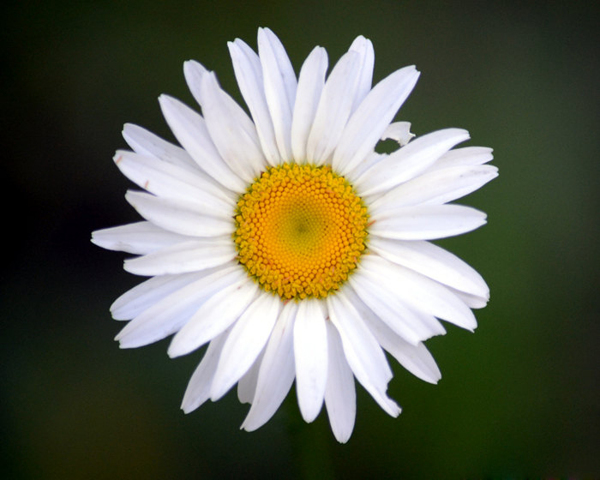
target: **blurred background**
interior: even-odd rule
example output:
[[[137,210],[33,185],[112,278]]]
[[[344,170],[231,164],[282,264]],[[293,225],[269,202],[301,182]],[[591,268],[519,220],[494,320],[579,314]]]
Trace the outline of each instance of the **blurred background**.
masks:
[[[600,478],[599,271],[599,94],[600,62],[598,55],[600,9],[597,2],[354,1],[110,1],[45,1],[9,2],[0,7],[3,205],[5,258],[2,262],[0,315],[2,319],[0,461],[6,479],[183,478],[509,478],[538,477]],[[235,392],[186,416],[178,409],[183,393],[202,351],[171,361],[166,354],[168,340],[142,349],[120,350],[113,338],[123,325],[111,319],[108,308],[115,298],[141,280],[121,270],[123,255],[98,248],[89,243],[90,231],[139,219],[122,197],[131,185],[111,162],[115,149],[126,147],[120,133],[123,123],[132,121],[172,140],[155,99],[164,92],[194,104],[183,77],[182,62],[195,58],[217,73],[224,88],[240,100],[225,42],[241,37],[255,49],[258,26],[268,26],[280,36],[296,68],[316,44],[328,48],[331,66],[359,33],[373,40],[376,53],[375,82],[401,66],[415,64],[423,75],[397,119],[411,121],[417,135],[445,127],[464,127],[472,133],[471,145],[493,146],[500,177],[462,202],[488,212],[490,224],[472,234],[441,242],[481,272],[491,287],[490,306],[478,312],[479,328],[473,334],[448,326],[448,335],[427,342],[444,375],[437,387],[421,382],[392,362],[395,375],[388,392],[405,409],[398,419],[389,418],[359,387],[357,426],[347,446],[335,443],[324,411],[311,426],[301,422],[293,393],[270,423],[253,434],[238,430],[248,408],[238,403]]]

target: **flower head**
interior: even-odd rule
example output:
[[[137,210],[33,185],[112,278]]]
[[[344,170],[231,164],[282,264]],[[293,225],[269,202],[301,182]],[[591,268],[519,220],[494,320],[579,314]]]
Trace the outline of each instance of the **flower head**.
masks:
[[[307,423],[315,419],[325,404],[335,438],[344,443],[351,436],[356,412],[355,377],[387,413],[397,417],[401,408],[385,393],[392,374],[385,351],[420,379],[436,384],[441,373],[422,342],[445,331],[440,319],[473,331],[477,324],[471,309],[484,307],[490,292],[479,274],[457,257],[428,241],[472,231],[485,223],[485,214],[469,207],[446,204],[479,188],[497,175],[497,168],[485,164],[492,159],[491,149],[479,147],[453,148],[470,137],[463,129],[442,130],[414,139],[407,122],[391,122],[420,76],[414,66],[399,69],[372,87],[374,56],[371,41],[359,36],[327,75],[327,51],[317,46],[305,61],[297,77],[281,42],[269,29],[258,30],[258,54],[240,39],[228,44],[236,77],[250,116],[220,87],[214,74],[195,61],[185,62],[185,77],[202,115],[165,94],[159,98],[162,111],[180,146],[176,146],[135,125],[125,124],[123,136],[133,151],[117,151],[115,161],[120,170],[146,192],[130,191],[125,197],[145,221],[94,232],[93,242],[104,248],[140,255],[124,262],[126,271],[150,278],[118,298],[111,308],[114,319],[130,321],[116,337],[123,349],[147,345],[174,334],[168,352],[174,358],[209,344],[189,383],[181,408],[188,413],[209,399],[218,400],[236,384],[240,401],[252,404],[242,427],[250,431],[260,427],[272,417],[295,381],[300,411]],[[376,154],[375,147],[381,139],[395,139],[399,148],[390,154]]]

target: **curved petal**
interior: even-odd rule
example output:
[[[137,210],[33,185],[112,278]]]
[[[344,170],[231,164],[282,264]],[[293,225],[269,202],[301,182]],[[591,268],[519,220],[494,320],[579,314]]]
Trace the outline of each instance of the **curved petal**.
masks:
[[[393,140],[397,142],[400,147],[404,146],[410,142],[415,136],[415,135],[410,132],[411,124],[410,122],[401,121],[392,123],[387,127],[381,137],[381,140]]]
[[[357,193],[361,196],[371,195],[384,192],[396,186],[413,178],[422,172],[435,162],[445,153],[458,143],[463,142],[469,139],[469,134],[466,130],[452,128],[434,132],[415,139],[408,144],[383,159],[356,179],[354,183]]]
[[[297,89],[293,115],[291,135],[291,145],[294,158],[297,163],[304,163],[306,160],[306,148],[309,135],[315,116],[325,81],[325,77],[328,64],[328,58],[325,49],[316,46],[304,63],[300,72]]]
[[[129,191],[126,195],[126,200],[147,220],[166,230],[185,235],[200,237],[207,237],[233,234],[234,229],[234,223],[232,218],[211,213],[202,213],[197,202],[162,198],[141,192]]]
[[[299,305],[294,328],[294,351],[296,371],[296,387],[300,411],[305,421],[311,423],[319,413],[323,403],[327,379],[328,364],[327,335],[324,316],[319,300],[303,300]]]
[[[307,162],[322,165],[330,156],[338,144],[344,128],[351,114],[352,105],[360,71],[360,57],[358,53],[351,51],[341,57],[333,69],[326,82],[322,92],[307,143],[306,152]]]
[[[267,342],[279,313],[280,298],[269,294],[261,294],[248,307],[236,322],[224,346],[211,389],[211,399],[215,401],[222,397],[250,368]]]
[[[352,106],[352,112],[355,112],[358,107],[371,89],[374,65],[374,49],[371,41],[360,34],[353,42],[348,50],[358,53],[360,58],[359,75]]]
[[[220,156],[211,139],[204,120],[200,115],[179,101],[166,95],[160,95],[159,100],[163,114],[173,133],[179,142],[183,146],[200,168],[223,186],[237,193],[245,191],[246,184],[238,175],[231,170]]]
[[[207,271],[176,275],[167,275],[151,278],[137,285],[123,294],[113,302],[110,308],[111,313],[114,319],[119,320],[129,320],[135,318],[145,310],[156,304],[169,295],[209,274]]]
[[[188,153],[182,148],[172,144],[143,128],[133,124],[125,124],[122,133],[123,137],[131,148],[137,153],[144,155],[149,155],[179,167],[193,171],[197,170],[197,165]]]
[[[239,274],[239,267],[235,265],[224,268],[209,271],[193,282],[186,285],[173,292],[143,311],[126,325],[116,337],[119,342],[121,348],[134,348],[152,343],[162,339],[180,330],[193,316],[204,303],[221,288],[231,283]]]
[[[344,130],[332,159],[332,167],[342,175],[346,175],[358,166],[361,161],[373,150],[398,110],[412,91],[418,79],[419,74],[413,65],[399,70],[390,75],[380,82],[371,90],[350,119]]]
[[[233,42],[229,42],[228,46],[237,82],[241,93],[247,105],[256,126],[258,136],[265,156],[268,163],[273,166],[280,164],[281,158],[276,142],[274,129],[264,91],[262,68],[258,55],[242,40],[237,39]]]
[[[291,387],[295,376],[295,369],[293,343],[293,338],[294,323],[298,309],[298,304],[294,302],[288,302],[284,307],[277,321],[269,339],[259,371],[255,394],[252,400],[252,405],[241,427],[248,431],[254,431],[266,423],[278,409]]]
[[[325,394],[325,402],[330,424],[337,441],[345,444],[349,439],[354,428],[356,413],[356,394],[353,374],[345,357],[340,336],[336,329],[331,322],[326,322],[329,354],[328,365],[328,379]]]
[[[228,337],[230,330],[228,329],[213,339],[210,343],[200,363],[194,372],[188,384],[182,401],[181,408],[186,414],[198,408],[210,398],[210,390],[223,347]]]
[[[486,223],[486,214],[473,208],[459,205],[423,205],[390,210],[372,212],[372,224],[368,233],[381,237],[399,240],[431,240],[449,237],[475,230]]]
[[[177,274],[203,270],[219,266],[231,261],[238,255],[234,244],[229,237],[211,237],[209,238],[200,238],[179,243],[144,256],[126,260],[124,264],[124,269],[133,274],[149,276],[171,274]]]
[[[245,271],[238,266],[237,272],[237,278],[232,278],[230,282],[207,299],[189,320],[173,338],[167,354],[172,358],[190,353],[206,343],[222,332],[235,322],[252,302],[258,293],[258,287],[247,275]]]
[[[481,298],[485,300],[489,298],[489,288],[479,273],[455,255],[435,245],[425,241],[400,241],[381,238],[374,235],[369,239],[369,248],[382,257],[394,263],[411,269],[450,287]]]
[[[379,344],[370,331],[366,326],[356,310],[341,291],[338,295],[327,297],[327,303],[331,320],[336,327],[341,337],[345,356],[356,378],[387,413],[392,416],[398,416],[401,410],[386,394],[388,383],[393,376],[384,353]]]
[[[258,49],[263,73],[265,97],[271,116],[276,140],[282,159],[286,161],[292,160],[291,137],[292,114],[296,96],[297,82],[294,70],[282,44],[273,32],[267,28],[261,28],[258,32]]]
[[[433,165],[428,168],[427,172],[428,172],[440,169],[463,166],[475,166],[487,163],[493,159],[492,149],[485,147],[467,147],[452,149],[440,157]]]
[[[438,205],[450,202],[465,196],[481,187],[498,176],[498,168],[488,165],[480,166],[462,166],[436,170],[428,172],[396,187],[370,204],[371,211],[390,209],[419,205]]]
[[[370,255],[361,262],[361,270],[365,271],[367,275],[376,276],[382,284],[393,285],[397,298],[405,304],[424,314],[431,315],[450,322],[458,326],[472,331],[477,325],[474,315],[470,308],[447,288],[435,281],[410,269],[404,268],[375,255]]]
[[[262,359],[264,355],[264,348],[259,354],[252,365],[246,373],[242,375],[237,385],[237,396],[240,403],[252,403],[256,390],[259,370],[262,363]]]
[[[189,237],[170,232],[159,227],[147,221],[143,221],[115,227],[99,230],[93,232],[91,242],[105,249],[116,251],[121,251],[133,254],[144,255],[173,245],[183,241],[189,240]]]
[[[192,172],[187,169],[176,166],[149,156],[143,156],[135,153],[123,151],[117,151],[113,161],[125,176],[142,188],[155,195],[167,198],[180,199],[197,203],[204,208],[228,216],[235,207],[236,200],[232,193],[221,186],[206,180],[203,176],[195,174],[201,172],[196,167],[196,172]]]

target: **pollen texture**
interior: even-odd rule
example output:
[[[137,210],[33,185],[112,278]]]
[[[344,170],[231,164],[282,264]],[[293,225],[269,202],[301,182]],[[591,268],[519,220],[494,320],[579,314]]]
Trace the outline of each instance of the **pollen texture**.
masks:
[[[287,163],[276,167],[270,167],[241,195],[237,204],[235,240],[239,261],[256,280],[265,291],[273,291],[284,299],[324,298],[338,289],[356,267],[366,245],[368,217],[367,210],[360,198],[344,178],[336,174],[327,166],[315,166]]]

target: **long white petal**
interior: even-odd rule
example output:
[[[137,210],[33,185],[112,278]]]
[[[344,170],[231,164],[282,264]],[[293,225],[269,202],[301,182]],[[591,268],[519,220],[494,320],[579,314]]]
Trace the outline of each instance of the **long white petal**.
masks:
[[[242,268],[238,268],[238,277],[222,288],[204,302],[192,317],[173,338],[168,350],[168,355],[172,358],[189,353],[208,342],[235,322],[258,294],[258,286],[250,279]]]
[[[327,52],[322,47],[315,47],[304,63],[300,72],[297,89],[292,122],[291,140],[293,155],[296,162],[301,163],[306,162],[306,149],[308,138],[315,116],[325,81],[325,76],[328,64]]]
[[[287,161],[292,160],[291,135],[292,116],[296,94],[297,82],[293,67],[282,44],[272,31],[266,28],[258,30],[258,47],[263,73],[265,97],[269,108],[273,124],[276,141],[282,158]]]
[[[224,344],[228,337],[230,329],[228,329],[213,339],[210,343],[200,363],[191,377],[185,392],[181,407],[186,414],[198,408],[210,398],[210,390]]]
[[[129,320],[136,317],[145,310],[156,304],[164,298],[182,288],[209,274],[207,271],[176,275],[167,275],[151,278],[139,284],[126,292],[114,301],[110,308],[111,313],[114,319],[119,320]]]
[[[218,185],[206,180],[206,178],[195,173],[202,173],[198,168],[194,173],[185,168],[181,168],[152,157],[124,151],[117,151],[113,161],[125,176],[142,188],[155,195],[167,198],[180,199],[197,203],[202,208],[229,216],[235,205],[236,199],[231,192]]]
[[[376,339],[365,325],[358,313],[341,291],[337,295],[328,297],[327,302],[330,318],[340,334],[342,341],[345,356],[356,378],[387,413],[392,416],[397,416],[401,410],[386,394],[388,382],[393,376],[384,353]]]
[[[200,115],[181,102],[166,95],[160,95],[159,101],[165,118],[178,141],[186,150],[202,170],[223,186],[237,193],[245,191],[246,183],[238,175],[231,170],[220,156],[211,139],[204,120]]]
[[[346,443],[351,436],[354,426],[356,414],[356,394],[353,375],[345,357],[340,336],[338,332],[331,322],[326,322],[328,342],[328,379],[325,394],[325,402],[330,424],[335,437],[341,443]]]
[[[481,147],[472,146],[468,147],[458,148],[449,151],[440,157],[433,165],[428,168],[427,172],[428,172],[440,169],[463,166],[475,166],[487,163],[493,159],[492,149],[487,147]]]
[[[307,161],[319,165],[323,164],[330,156],[338,144],[344,128],[351,114],[353,101],[360,71],[360,57],[358,53],[351,51],[341,57],[333,69],[326,82],[322,92],[313,123],[308,139],[306,151]]]
[[[122,134],[127,143],[135,152],[144,155],[149,155],[169,163],[188,170],[193,171],[197,170],[197,165],[188,153],[184,149],[169,142],[148,131],[142,127],[132,124],[125,124],[123,129]]]
[[[183,235],[206,237],[226,235],[233,233],[234,229],[233,219],[211,212],[206,214],[199,208],[198,203],[181,200],[161,198],[141,192],[129,191],[126,195],[126,200],[147,220],[166,230]]]
[[[92,242],[97,245],[108,250],[121,251],[133,254],[144,255],[189,239],[188,237],[167,231],[147,221],[143,221],[95,231],[92,234]]]
[[[225,92],[220,87],[214,73],[210,72],[202,76],[201,90],[203,102],[202,109],[209,133],[221,157],[233,172],[240,176],[246,183],[251,183],[265,168],[266,164],[254,124],[240,106]]]
[[[211,389],[211,399],[215,401],[222,397],[250,368],[267,342],[279,313],[280,298],[271,294],[262,294],[245,310],[233,327],[223,350]]]
[[[451,205],[425,205],[402,208],[373,214],[371,218],[373,222],[369,229],[370,234],[386,238],[401,240],[431,240],[449,237],[461,234],[477,229],[486,223],[486,214],[470,207],[449,204]]]
[[[354,181],[358,194],[362,196],[384,192],[396,186],[413,178],[425,170],[455,145],[469,139],[469,134],[466,130],[452,128],[434,132],[415,139],[408,144],[383,159]]]
[[[360,62],[359,71],[360,69],[357,85],[354,96],[352,108],[352,112],[355,112],[363,100],[367,95],[371,89],[374,65],[374,49],[371,41],[360,34],[353,42],[348,50],[359,54]]]
[[[180,330],[194,315],[206,300],[237,278],[239,269],[237,265],[208,271],[197,280],[184,286],[170,294],[143,311],[126,325],[116,337],[119,342],[121,348],[134,348],[152,343],[162,339]]]
[[[369,153],[373,150],[398,110],[411,92],[420,76],[413,65],[399,70],[390,75],[380,82],[371,90],[350,119],[344,130],[332,159],[332,167],[342,175],[346,175],[359,165]]]
[[[229,43],[228,45],[238,85],[256,126],[258,136],[265,156],[268,163],[273,166],[280,163],[281,157],[276,142],[274,129],[264,91],[262,69],[259,57],[247,44],[239,39]]]
[[[371,255],[361,261],[361,270],[373,277],[377,277],[381,283],[393,285],[399,300],[425,314],[431,314],[438,318],[451,322],[458,326],[472,331],[477,325],[473,313],[469,307],[448,289],[439,283],[410,269],[399,266],[376,255]]]
[[[387,351],[406,369],[419,378],[430,383],[437,383],[441,377],[441,373],[435,361],[432,356],[425,347],[423,343],[413,345],[407,342],[393,331],[388,325],[376,316],[374,312],[365,305],[351,288],[344,288],[344,296],[348,298],[376,339],[379,344]]]
[[[175,274],[198,271],[222,265],[234,259],[238,253],[230,237],[225,237],[200,238],[179,243],[144,256],[126,260],[124,264],[124,269],[133,274],[149,276],[171,274]]]
[[[498,168],[488,165],[468,166],[452,167],[428,172],[396,187],[370,204],[370,212],[382,211],[417,205],[438,205],[450,202],[467,195],[481,187],[498,176]]]
[[[291,387],[295,376],[295,369],[293,343],[293,337],[294,323],[298,309],[298,304],[294,302],[288,302],[283,309],[276,323],[264,353],[259,372],[255,395],[252,401],[252,405],[242,425],[243,430],[252,431],[258,429],[270,419],[280,406]]]
[[[374,235],[369,238],[369,248],[384,258],[399,265],[402,265],[453,288],[484,299],[489,299],[489,288],[479,273],[455,255],[435,245],[425,241],[400,241],[381,238]]]
[[[300,411],[305,421],[311,423],[319,413],[323,403],[327,379],[328,364],[327,335],[323,310],[318,300],[303,300],[299,306],[294,327],[294,351],[296,371],[296,387]]]
[[[446,333],[443,327],[432,315],[422,314],[414,309],[398,298],[397,291],[393,284],[382,281],[382,276],[376,276],[377,272],[365,271],[362,260],[360,269],[349,278],[349,283],[364,303],[395,332],[409,343],[415,345],[433,336]]]

